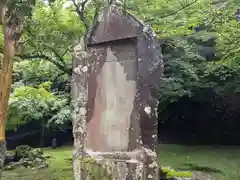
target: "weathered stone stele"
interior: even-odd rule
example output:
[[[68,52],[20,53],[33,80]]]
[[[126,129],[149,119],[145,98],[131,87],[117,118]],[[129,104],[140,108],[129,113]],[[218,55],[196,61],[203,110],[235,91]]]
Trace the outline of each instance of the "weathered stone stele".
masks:
[[[113,5],[109,7],[105,8],[88,37],[87,46],[87,51],[82,51],[79,44],[75,49],[73,68],[72,91],[74,106],[74,127],[73,132],[75,140],[74,157],[82,157],[87,155],[93,158],[106,168],[113,179],[124,180],[129,178],[145,180],[158,179],[158,171],[155,148],[157,143],[157,118],[156,114],[157,102],[157,92],[156,87],[159,83],[163,70],[163,63],[160,46],[156,36],[151,27],[142,23],[120,7]],[[79,178],[75,174],[75,179],[81,178],[83,168],[79,166]]]

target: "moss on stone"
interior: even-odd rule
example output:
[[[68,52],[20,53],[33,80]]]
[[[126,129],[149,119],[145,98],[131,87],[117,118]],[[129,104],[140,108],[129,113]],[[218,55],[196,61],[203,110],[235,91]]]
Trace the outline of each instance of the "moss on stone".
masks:
[[[165,174],[166,178],[180,177],[191,178],[193,175],[193,173],[189,171],[176,171],[172,169],[169,167],[161,167],[161,172]]]

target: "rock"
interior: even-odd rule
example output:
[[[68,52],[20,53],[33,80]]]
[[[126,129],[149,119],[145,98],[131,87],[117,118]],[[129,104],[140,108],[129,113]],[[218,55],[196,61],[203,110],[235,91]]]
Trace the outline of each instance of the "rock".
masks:
[[[197,171],[193,172],[193,174],[194,180],[215,180],[215,178],[213,178],[211,174]]]
[[[53,157],[49,154],[45,154],[47,155],[43,155],[43,156],[45,159],[49,159]]]
[[[6,171],[15,169],[11,166],[8,166],[4,167],[5,172]]]
[[[13,162],[14,162],[15,157],[16,156],[12,153],[7,152],[4,163],[4,167],[5,166],[10,163]]]
[[[40,148],[32,150],[31,150],[28,155],[28,158],[31,158],[33,161],[35,158],[39,158],[44,159],[43,152],[44,151]]]
[[[70,163],[72,163],[73,159],[72,161],[72,158],[64,158],[64,160]]]
[[[30,150],[31,152],[31,147],[27,145],[20,145],[16,147],[15,152],[15,159],[16,161],[20,160],[20,159],[28,156],[29,152]]]
[[[15,153],[14,155],[9,155],[9,159],[11,159],[11,162],[10,160],[7,162],[5,164],[4,170],[11,170],[19,167],[22,166],[26,168],[31,168],[36,169],[49,167],[45,156],[44,155],[43,149],[39,148],[37,149],[33,149],[30,147],[26,145],[21,145],[16,148]]]

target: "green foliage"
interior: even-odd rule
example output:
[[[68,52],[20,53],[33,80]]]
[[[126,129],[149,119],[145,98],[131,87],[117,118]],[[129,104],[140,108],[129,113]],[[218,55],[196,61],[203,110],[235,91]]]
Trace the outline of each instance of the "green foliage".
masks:
[[[61,70],[52,63],[50,62],[41,60],[37,61],[28,61],[24,60],[24,61],[15,62],[13,70],[14,70],[13,76],[15,81],[16,82],[20,83],[27,85],[35,86],[47,81],[54,81],[59,79],[56,79],[60,76],[63,77],[67,82],[67,76],[63,74]]]
[[[166,15],[163,19],[152,18],[152,21],[166,22],[165,26],[161,23],[154,22],[153,25],[161,28],[159,36],[163,38],[163,50],[165,65],[165,76],[161,85],[160,92],[160,104],[161,110],[165,109],[171,102],[176,102],[183,97],[192,97],[201,92],[207,90],[212,92],[214,96],[223,97],[230,97],[233,93],[238,95],[239,89],[239,57],[239,27],[240,23],[236,19],[236,10],[239,5],[239,2],[229,1],[227,3],[224,1],[197,1],[197,3],[192,4],[191,7],[182,9],[180,12],[176,13],[170,13],[170,16]],[[173,27],[176,22],[180,22],[180,28],[177,26]],[[181,17],[187,14],[188,20]],[[165,3],[172,3],[175,1],[165,1]],[[143,14],[149,19],[150,15]],[[166,6],[164,10],[158,12],[165,12]],[[155,6],[150,6],[153,8],[158,8]],[[151,15],[151,10],[147,12]],[[176,2],[175,7],[179,4]]]
[[[83,26],[79,22],[76,13],[67,9],[63,8],[63,1],[56,1],[50,5],[47,5],[40,0],[35,7],[32,18],[27,20],[22,39],[26,43],[22,44],[22,48],[19,57],[30,60],[35,59],[33,60],[40,59],[50,61],[63,71],[70,73],[71,67],[71,55],[73,46],[78,39],[82,36]]]
[[[13,1],[6,0],[2,0],[0,4],[0,5],[3,4],[8,7],[8,13],[11,13],[10,18],[11,16],[11,23],[16,22],[17,24],[19,20],[25,17],[30,16],[32,15],[32,11],[34,6],[36,2],[36,0],[11,0]]]
[[[184,97],[193,97],[201,91],[204,95],[205,90],[210,90],[215,95],[221,97],[228,97],[233,94],[238,95],[240,90],[239,86],[240,70],[239,60],[240,56],[239,41],[240,37],[239,28],[240,23],[236,20],[235,13],[237,8],[240,4],[239,1],[233,0],[228,1],[204,0],[129,0],[125,8],[130,12],[151,25],[156,32],[162,43],[162,48],[165,64],[165,71],[163,80],[160,89],[160,104],[161,110],[168,107],[168,105],[179,100]],[[13,1],[17,2],[14,7],[18,6],[21,10],[26,10],[25,6],[30,7],[34,9],[31,17],[26,19],[22,38],[22,51],[16,56],[16,60],[25,59],[14,64],[14,79],[13,92],[10,103],[9,124],[9,128],[33,120],[48,119],[49,125],[57,127],[68,122],[70,118],[69,97],[69,86],[68,77],[71,73],[71,55],[73,47],[78,40],[84,35],[85,29],[84,24],[79,16],[76,12],[76,8],[72,5],[65,7],[66,0],[51,1],[47,4],[42,1],[37,1],[33,8],[33,0],[30,5],[25,1]],[[88,3],[83,14],[89,28],[96,10],[100,10],[105,1],[94,0]],[[0,31],[0,49],[2,49],[3,43],[2,34]],[[50,81],[51,86],[46,87],[43,83]],[[30,12],[29,8],[26,12]]]
[[[239,1],[235,1],[231,0],[232,1],[228,1],[224,7],[218,10],[216,10],[212,13],[212,17],[209,20],[212,25],[218,36],[217,40],[218,42],[218,50],[221,52],[222,56],[222,60],[232,66],[234,62],[239,61],[240,51],[239,45],[240,41],[240,29],[239,31],[240,24],[238,20],[236,18],[236,13],[238,6],[239,8],[240,3]]]
[[[192,96],[193,91],[197,88],[200,80],[200,72],[204,62],[204,57],[200,56],[197,52],[197,48],[195,43],[191,43],[188,39],[184,38],[177,38],[170,40],[166,40],[164,45],[163,52],[165,63],[165,76],[161,85],[160,93],[161,95],[161,103],[166,104],[177,101],[180,98],[184,96]]]
[[[133,14],[135,14],[145,21],[151,24],[153,28],[161,38],[185,35],[190,34],[194,31],[188,28],[197,26],[203,19],[207,17],[207,13],[203,13],[203,11],[207,11],[210,7],[209,0],[183,0],[179,1],[175,0],[155,0],[151,1],[143,0],[132,0],[129,6],[129,8]]]
[[[72,118],[71,114],[71,110],[69,105],[67,104],[59,110],[58,113],[54,114],[50,120],[49,119],[47,127],[51,127],[51,128],[60,130],[64,130],[65,126],[70,122],[71,122],[71,118]]]
[[[66,113],[62,113],[64,108],[68,106],[68,100],[64,97],[57,96],[53,93],[49,91],[51,84],[50,82],[46,82],[41,84],[37,88],[28,86],[22,86],[14,89],[13,95],[11,97],[9,106],[8,121],[8,126],[7,124],[8,129],[15,129],[20,125],[30,121],[37,120],[44,120],[42,121],[47,122],[52,118],[57,121],[62,121],[63,117],[62,116],[66,117]],[[65,119],[66,121],[70,119]]]

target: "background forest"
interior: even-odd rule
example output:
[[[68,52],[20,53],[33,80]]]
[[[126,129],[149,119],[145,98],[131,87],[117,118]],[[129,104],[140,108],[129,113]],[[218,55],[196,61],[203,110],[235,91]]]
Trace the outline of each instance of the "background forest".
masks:
[[[158,109],[160,162],[178,169],[190,167],[196,170],[214,172],[214,177],[218,180],[236,180],[240,178],[240,166],[239,147],[231,146],[211,146],[215,145],[240,145],[240,139],[240,45],[240,0],[135,0],[119,1],[115,1],[132,14],[152,26],[158,36],[164,60],[164,76],[159,81],[158,87],[159,93],[159,105]],[[11,91],[6,124],[7,132],[6,140],[8,149],[12,149],[19,145],[27,144],[33,147],[46,147],[51,146],[53,137],[57,139],[57,145],[72,145],[72,136],[70,83],[72,72],[72,60],[73,48],[85,34],[107,0],[84,0],[80,1],[70,0],[0,0],[0,7],[6,3],[11,14],[10,19],[19,20],[16,24],[22,26],[22,35],[14,58],[13,75],[13,83]],[[65,146],[54,151],[46,151],[55,157],[50,160],[50,168],[42,173],[34,172],[30,169],[25,172],[21,170],[6,172],[5,176],[7,180],[12,179],[26,180],[36,178],[36,180],[49,179],[73,179],[70,158],[72,147]],[[4,53],[4,26],[2,22],[0,33],[0,61]],[[76,6],[80,2],[81,9]],[[20,24],[20,18],[24,17]]]
[[[240,91],[240,50],[239,46],[240,36],[239,30],[240,22],[238,11],[239,1],[229,0],[214,1],[204,0],[154,0],[150,1],[134,0],[129,0],[124,7],[133,14],[151,25],[157,33],[162,46],[162,52],[164,57],[165,67],[164,77],[159,80],[159,125],[160,141],[166,142],[225,144],[239,144],[240,135],[239,131],[240,103],[239,95]],[[83,35],[84,29],[84,24],[79,17],[74,6],[71,1],[37,1],[31,19],[26,19],[21,42],[21,48],[16,56],[14,66],[14,83],[12,87],[7,124],[7,130],[8,146],[12,147],[18,144],[27,143],[34,146],[48,146],[54,136],[63,144],[71,140],[70,87],[72,52],[73,47]],[[92,1],[88,5],[85,11],[86,23],[90,26],[96,6],[102,2]],[[0,50],[3,49],[3,34],[0,38]],[[34,137],[33,141],[29,136]]]

